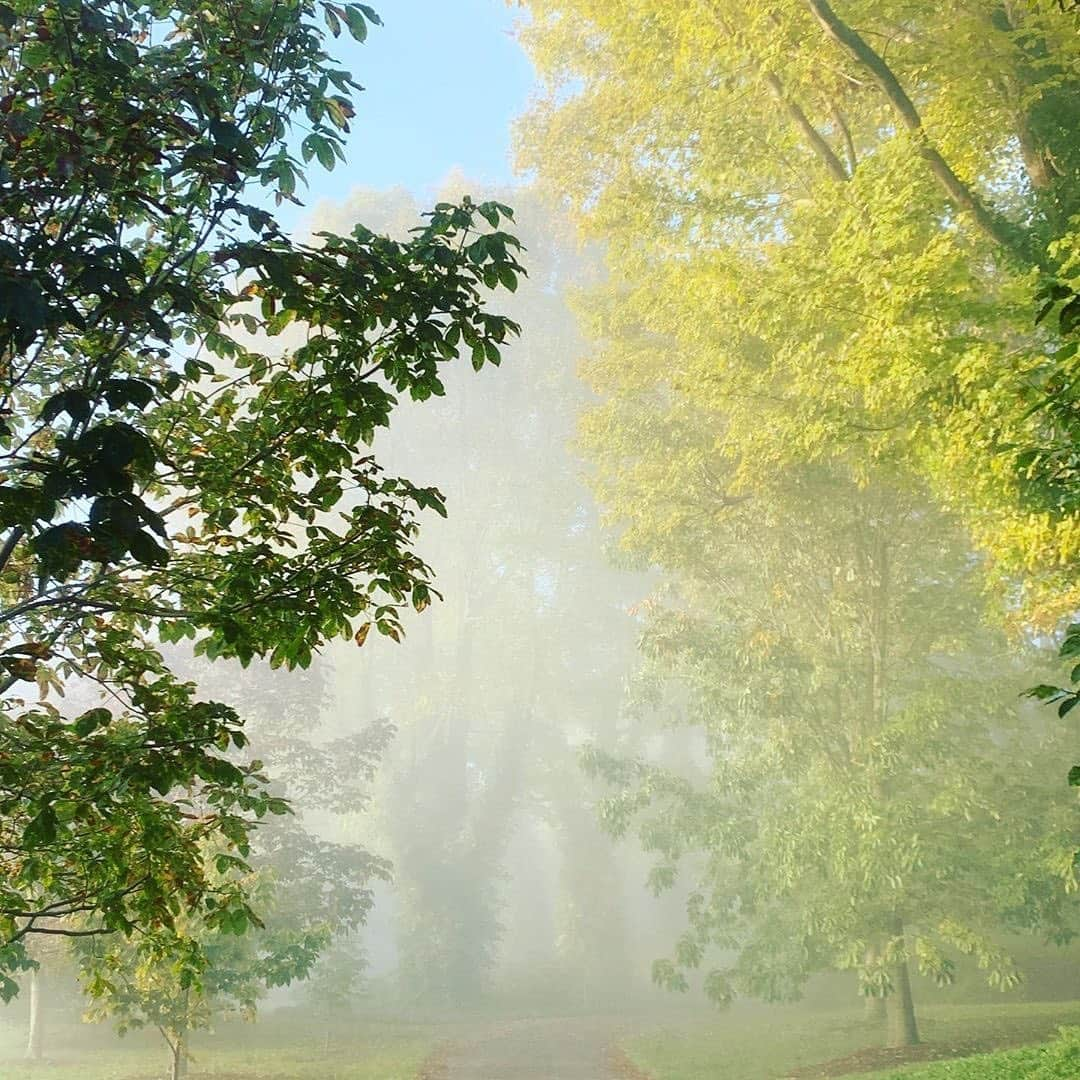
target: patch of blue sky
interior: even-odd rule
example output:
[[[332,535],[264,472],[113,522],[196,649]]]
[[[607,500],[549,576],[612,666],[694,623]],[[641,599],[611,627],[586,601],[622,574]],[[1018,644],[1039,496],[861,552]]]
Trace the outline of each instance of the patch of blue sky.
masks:
[[[511,124],[524,110],[536,76],[515,36],[515,27],[524,16],[520,8],[497,0],[371,0],[384,25],[372,28],[363,45],[345,35],[327,41],[332,53],[365,89],[355,100],[357,111],[346,147],[346,162],[328,174],[312,162],[308,167],[308,187],[297,192],[308,210],[321,200],[342,201],[356,188],[386,189],[404,186],[422,202],[429,202],[441,181],[452,172],[463,174],[482,188],[512,183]],[[284,204],[275,211],[280,224],[290,229],[307,214],[305,209]]]

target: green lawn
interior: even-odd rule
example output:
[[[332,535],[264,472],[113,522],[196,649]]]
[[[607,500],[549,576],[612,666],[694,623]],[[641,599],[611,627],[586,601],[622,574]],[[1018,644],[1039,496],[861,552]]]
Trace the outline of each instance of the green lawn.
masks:
[[[390,1021],[361,1020],[329,1029],[318,1021],[268,1012],[255,1024],[222,1024],[214,1034],[200,1033],[193,1041],[190,1080],[415,1080],[418,1071],[441,1037],[439,1029]],[[144,1031],[119,1040],[107,1028],[63,1025],[48,1034],[45,1064],[28,1065],[21,1059],[24,1028],[5,1025],[0,1035],[0,1075],[5,1080],[158,1080],[165,1074],[166,1054],[164,1043]]]
[[[932,1065],[884,1071],[866,1075],[862,1080],[1076,1080],[1080,1075],[1080,1028],[1066,1028],[1059,1039],[1052,1043],[949,1061],[936,1062]]]
[[[826,1013],[788,1006],[737,1008],[708,1022],[668,1028],[628,1039],[623,1046],[633,1063],[657,1080],[774,1080],[791,1072],[854,1053],[880,1041],[858,1012]],[[951,1050],[979,1047],[987,1049],[1048,1041],[1062,1025],[1080,1024],[1080,1002],[951,1006],[930,1004],[920,1011],[923,1041]],[[876,1073],[876,1080],[903,1076],[905,1080],[998,1080],[1013,1073],[933,1072],[924,1065],[920,1071],[895,1070]],[[1058,1075],[1080,1079],[1080,1065],[1069,1073],[1046,1072],[1045,1080],[1057,1080]],[[1045,1064],[1045,1050],[1024,1051]],[[1042,1073],[1019,1073],[1015,1076],[1044,1080]],[[932,1068],[955,1067],[955,1063],[944,1062]]]

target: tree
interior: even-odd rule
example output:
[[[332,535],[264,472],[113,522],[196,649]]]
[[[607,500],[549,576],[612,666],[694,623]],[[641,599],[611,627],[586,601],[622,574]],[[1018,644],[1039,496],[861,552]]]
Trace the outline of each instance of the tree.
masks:
[[[253,833],[248,860],[211,852],[211,878],[246,877],[244,892],[259,910],[257,926],[243,934],[239,920],[223,927],[205,920],[181,919],[168,935],[143,935],[135,942],[87,943],[78,951],[92,1019],[113,1018],[122,1034],[133,1027],[157,1026],[168,1046],[171,1073],[178,1077],[186,1067],[189,1033],[231,1013],[254,1020],[257,1003],[268,989],[316,976],[339,1008],[358,984],[364,956],[351,940],[371,912],[374,883],[389,880],[390,863],[356,843],[335,841],[326,836],[332,818],[364,810],[377,767],[394,731],[384,722],[374,722],[338,738],[318,739],[327,701],[324,663],[318,661],[304,672],[284,672],[259,663],[242,670],[236,662],[206,663],[174,647],[168,656],[171,668],[196,680],[201,692],[245,708],[248,730],[263,752],[274,795],[287,800],[295,812],[282,821],[261,822]]]
[[[679,426],[682,404],[650,420],[667,456],[656,462],[656,445],[641,446],[641,468],[627,469],[626,440],[610,447],[600,467],[643,555],[671,569],[671,584],[655,601],[643,646],[659,686],[679,687],[685,723],[701,729],[701,749],[681,769],[653,759],[593,751],[591,765],[620,789],[605,807],[605,824],[618,835],[633,827],[658,860],[650,878],[656,890],[670,888],[684,863],[691,880],[687,931],[653,976],[671,988],[686,989],[688,971],[707,964],[705,992],[722,1004],[738,993],[778,1000],[795,998],[811,973],[832,968],[857,971],[863,993],[885,999],[890,1046],[918,1041],[909,967],[946,985],[959,958],[969,956],[1003,990],[1020,979],[998,942],[1001,932],[1036,929],[1065,939],[1075,932],[1074,808],[1063,805],[1043,773],[1066,744],[1060,724],[1037,728],[1015,703],[1032,658],[1010,658],[1003,636],[981,625],[980,573],[959,529],[920,493],[880,480],[868,485],[820,467],[792,469],[777,484],[732,507],[703,487],[654,487],[657,469],[682,477],[692,458],[708,468],[708,423],[676,442],[665,422]],[[643,422],[629,423],[632,395],[623,400],[623,439],[641,439]]]
[[[609,732],[618,721],[623,679],[635,660],[635,623],[626,610],[644,589],[640,576],[611,568],[573,441],[577,414],[590,395],[574,372],[581,344],[566,297],[575,287],[597,278],[599,254],[578,248],[563,216],[525,189],[514,194],[516,227],[529,252],[530,275],[506,306],[524,333],[508,350],[503,372],[476,394],[462,394],[454,381],[445,400],[399,415],[376,445],[391,467],[439,486],[456,511],[424,532],[421,551],[438,568],[446,599],[400,650],[337,653],[341,715],[390,718],[398,731],[380,773],[381,787],[366,837],[394,862],[394,884],[379,907],[396,925],[396,952],[404,994],[446,1003],[507,988],[575,994],[586,981],[593,1001],[610,988],[627,991],[626,969],[636,964],[632,925],[620,942],[622,891],[605,885],[637,880],[622,854],[595,850],[607,841],[585,817],[596,793],[577,767],[578,746],[591,733]],[[413,218],[416,206],[405,194],[359,191],[343,207],[323,208],[323,227],[346,230],[357,217],[397,232]]]
[[[228,759],[246,740],[236,711],[199,698],[163,661],[159,644],[192,637],[200,654],[303,667],[332,636],[401,635],[400,608],[431,603],[430,571],[412,549],[420,512],[444,509],[440,493],[385,474],[364,445],[389,419],[401,393],[420,401],[442,393],[441,368],[464,348],[477,368],[495,362],[516,325],[486,309],[486,289],[516,286],[518,241],[497,227],[510,211],[501,204],[441,204],[407,240],[391,241],[362,228],[294,244],[249,193],[255,187],[292,202],[307,161],[330,169],[341,159],[357,83],[324,52],[326,30],[363,39],[378,17],[367,5],[301,0],[162,5],[134,0],[87,4],[18,0],[0,5],[0,447],[4,484],[0,494],[0,661],[4,702],[0,786],[4,856],[0,881],[0,974],[26,964],[25,936],[56,931],[42,920],[92,915],[76,933],[170,929],[181,916],[215,929],[251,919],[240,876],[215,879],[204,874],[203,852],[223,846],[243,858],[252,821],[285,808],[255,766]],[[66,688],[78,698],[100,688],[105,701],[77,714],[48,700]],[[291,322],[305,329],[294,348],[269,346]]]
[[[260,927],[250,930],[242,919],[229,925],[203,918],[176,921],[176,936],[89,938],[79,943],[79,956],[92,1019],[114,1018],[119,1034],[141,1027],[157,1028],[168,1046],[171,1080],[179,1080],[186,1073],[189,1034],[230,1013],[253,1020],[258,1002],[267,990],[307,978],[334,937],[356,931],[371,906],[370,879],[387,876],[387,865],[359,848],[326,843],[295,827],[276,826],[270,836],[261,831],[262,850],[255,855],[258,869],[251,873],[229,854],[208,852],[209,876],[245,874],[243,891],[260,909]]]
[[[609,244],[612,270],[628,279],[651,332],[677,335],[684,347],[685,377],[702,379],[727,397],[727,437],[741,454],[735,487],[750,491],[758,478],[808,456],[898,454],[932,483],[936,497],[959,510],[992,564],[1017,618],[1050,626],[1077,607],[1077,510],[1060,457],[1038,450],[1059,445],[1065,414],[1071,411],[1074,359],[1062,354],[1059,324],[1033,325],[1034,290],[1068,281],[1074,218],[1080,208],[1076,18],[1051,5],[971,0],[949,5],[845,2],[608,4],[593,0],[533,0],[526,39],[549,90],[523,129],[523,162],[574,207],[587,230]],[[750,370],[731,358],[754,348],[757,359]],[[1061,402],[1057,412],[1040,407],[1049,392]]]
[[[1068,238],[1079,200],[1075,21],[1048,5],[799,3],[606,4],[591,0],[535,0],[526,37],[548,91],[522,129],[523,158],[608,248],[611,280],[581,304],[596,349],[586,374],[603,403],[586,422],[603,505],[627,549],[668,572],[673,610],[647,638],[662,670],[678,676],[707,740],[699,775],[596,758],[625,791],[610,823],[620,830],[642,812],[646,842],[665,857],[655,881],[665,885],[681,853],[705,852],[706,876],[676,961],[657,972],[675,986],[717,939],[739,952],[733,973],[710,978],[711,991],[791,992],[811,969],[836,963],[862,969],[865,987],[905,992],[907,958],[943,975],[941,939],[992,955],[994,920],[1056,924],[1075,885],[1064,817],[1025,765],[1016,768],[1014,796],[1041,825],[1031,837],[984,848],[970,864],[947,840],[967,812],[1011,820],[990,778],[1013,767],[999,744],[1018,737],[1007,665],[981,625],[981,573],[990,570],[1013,623],[1048,627],[1076,608],[1077,516],[1061,477],[1031,451],[1067,432],[1047,396],[1070,408],[1069,356],[1060,353],[1068,319],[1034,325],[1032,298],[1068,266]],[[899,545],[928,542],[924,558],[878,598]],[[1019,906],[992,895],[1004,881],[1025,882]],[[915,1036],[911,1010],[901,1009],[896,1038]],[[924,787],[932,780],[956,800],[936,803]],[[982,945],[955,928],[979,926]],[[964,530],[990,558],[979,563]],[[925,615],[901,606],[922,596]]]

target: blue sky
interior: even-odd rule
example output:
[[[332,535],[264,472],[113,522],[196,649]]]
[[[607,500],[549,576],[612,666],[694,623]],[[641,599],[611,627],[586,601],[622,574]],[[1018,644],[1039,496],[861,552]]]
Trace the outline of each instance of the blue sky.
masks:
[[[328,175],[314,166],[309,170],[310,188],[303,200],[310,206],[320,199],[342,200],[355,187],[405,187],[424,197],[455,165],[476,181],[508,182],[512,175],[510,160],[510,124],[523,110],[534,80],[531,65],[513,36],[513,25],[524,17],[520,8],[507,6],[504,0],[370,0],[385,25],[373,28],[365,44],[357,45],[344,36],[329,43],[366,91],[356,99],[357,112],[347,150],[347,163]]]

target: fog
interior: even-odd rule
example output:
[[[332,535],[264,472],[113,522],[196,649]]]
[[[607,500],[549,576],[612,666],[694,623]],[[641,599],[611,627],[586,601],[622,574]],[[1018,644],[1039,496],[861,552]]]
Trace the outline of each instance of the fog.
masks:
[[[10,881],[31,875],[42,912],[2,911],[24,921],[27,957],[6,967],[19,991],[0,1011],[0,1079],[221,1080],[762,1080],[857,1075],[930,1079],[1080,1076],[1080,876],[1076,752],[1078,560],[1075,437],[1077,254],[1076,50],[1044,8],[966,4],[955,28],[929,4],[887,18],[862,5],[915,89],[901,99],[822,1],[796,13],[691,5],[537,1],[520,27],[538,82],[514,133],[518,179],[497,185],[454,168],[428,193],[363,188],[289,212],[296,241],[317,249],[359,226],[406,243],[435,204],[509,205],[527,277],[486,281],[477,302],[520,325],[492,356],[464,341],[441,358],[435,396],[398,386],[387,423],[350,449],[383,488],[355,484],[306,517],[284,508],[274,545],[306,553],[333,515],[370,507],[370,535],[401,537],[402,560],[379,549],[364,571],[384,592],[338,603],[336,632],[321,627],[311,663],[276,662],[152,622],[157,608],[115,624],[158,651],[134,682],[148,689],[165,669],[239,716],[244,738],[213,742],[239,803],[206,793],[215,765],[155,792],[190,825],[206,882],[173,877],[159,901],[168,946],[120,906],[87,903],[53,914],[49,858],[13,848]],[[318,308],[275,327],[251,265],[237,270],[238,301],[264,320],[229,332],[284,366],[322,330]],[[68,659],[55,716],[74,723],[118,695],[106,671]],[[320,476],[282,454],[254,466],[312,493]],[[1006,33],[988,55],[991,104],[958,57]],[[243,384],[251,365],[225,352],[204,385]],[[97,830],[89,862],[108,859],[112,833]],[[387,273],[383,305],[414,286]],[[251,519],[219,527],[238,546]],[[41,701],[58,689],[38,672]],[[820,23],[826,44],[801,44]],[[838,41],[834,68],[817,61]]]

